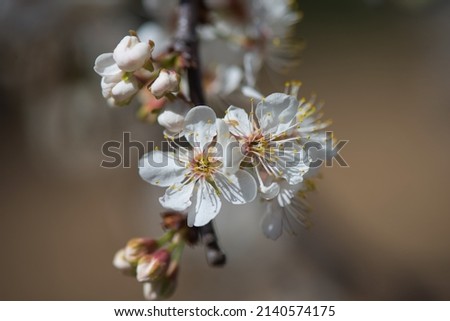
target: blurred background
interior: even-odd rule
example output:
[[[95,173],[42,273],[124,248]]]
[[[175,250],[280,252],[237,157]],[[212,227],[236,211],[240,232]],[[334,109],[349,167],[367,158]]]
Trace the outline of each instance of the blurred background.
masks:
[[[337,138],[350,141],[341,153],[350,166],[325,168],[316,192],[311,195],[314,228],[295,237],[285,234],[277,243],[264,238],[259,225],[262,208],[258,205],[236,208],[226,205],[216,222],[221,244],[228,256],[228,265],[220,270],[207,267],[202,247],[185,250],[177,291],[173,299],[185,300],[450,300],[450,209],[448,160],[450,156],[450,5],[449,1],[305,0],[299,3],[305,15],[298,32],[307,40],[300,67],[287,76],[277,77],[273,71],[262,70],[263,87],[281,91],[284,80],[299,79],[305,84],[301,93],[308,96],[313,90],[326,102],[325,112],[334,122],[332,128]],[[135,117],[135,108],[110,109],[101,95],[99,78],[92,69],[95,58],[101,53],[111,51],[129,29],[135,29],[146,20],[139,1],[86,0],[60,1],[2,0],[0,4],[0,129],[1,135],[0,162],[0,300],[142,300],[142,288],[134,279],[123,276],[111,264],[114,253],[132,237],[161,234],[158,200],[163,191],[142,181],[137,173],[137,152],[132,158],[132,168],[104,169],[100,167],[102,144],[110,139],[120,140],[124,131],[130,131],[134,140],[162,139],[160,128],[140,122]]]

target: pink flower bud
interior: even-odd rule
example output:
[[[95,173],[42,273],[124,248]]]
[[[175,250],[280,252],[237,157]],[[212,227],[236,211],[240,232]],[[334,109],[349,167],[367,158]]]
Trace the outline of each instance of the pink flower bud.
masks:
[[[180,76],[175,71],[171,70],[161,69],[159,74],[155,81],[151,84],[150,89],[151,93],[156,97],[159,98],[169,93],[173,92],[177,92],[179,89]]]
[[[145,282],[158,280],[159,278],[163,277],[167,270],[168,269],[171,258],[170,252],[165,249],[161,249],[150,255],[145,255],[141,257],[138,263],[137,270],[137,280],[140,282]]]
[[[144,282],[143,288],[144,298],[148,300],[160,300],[169,298],[174,292],[177,285],[177,281],[178,269],[176,266],[172,271],[168,272],[165,276],[155,281],[151,282]]]
[[[127,244],[124,251],[124,256],[126,260],[132,263],[136,263],[142,256],[153,253],[158,247],[157,242],[153,239],[140,238],[130,239]]]

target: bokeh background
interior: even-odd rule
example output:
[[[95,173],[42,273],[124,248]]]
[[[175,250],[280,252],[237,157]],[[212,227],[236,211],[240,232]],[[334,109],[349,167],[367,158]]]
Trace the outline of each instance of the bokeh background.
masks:
[[[310,198],[315,226],[296,237],[285,235],[276,242],[265,239],[260,230],[261,206],[225,206],[216,223],[222,246],[228,254],[228,265],[220,270],[207,267],[202,247],[185,250],[176,300],[450,300],[450,202],[449,191],[450,125],[450,5],[449,1],[305,0],[299,2],[305,16],[298,31],[307,43],[300,67],[287,76],[279,77],[269,69],[263,70],[261,85],[279,91],[285,79],[295,78],[304,81],[303,94],[308,95],[315,90],[326,103],[326,114],[334,120],[333,129],[337,138],[351,140],[341,153],[351,167],[325,168],[316,192]],[[111,170],[100,168],[102,144],[109,139],[120,140],[123,131],[130,131],[134,140],[161,139],[160,128],[136,121],[135,108],[109,109],[101,96],[99,78],[92,69],[94,59],[100,53],[110,51],[130,28],[135,29],[145,20],[139,1],[85,0],[57,1],[1,0],[0,5],[0,254],[0,300],[142,300],[141,287],[135,280],[121,275],[111,264],[114,253],[131,237],[160,234],[158,197],[164,192],[143,182],[137,174],[137,155],[133,155],[133,168]]]

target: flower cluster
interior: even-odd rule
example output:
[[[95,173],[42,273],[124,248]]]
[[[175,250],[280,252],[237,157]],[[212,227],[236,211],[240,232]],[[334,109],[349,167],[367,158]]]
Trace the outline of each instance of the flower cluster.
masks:
[[[113,52],[100,55],[95,62],[94,70],[102,77],[101,85],[103,95],[111,106],[127,106],[135,96],[140,101],[139,118],[152,122],[157,121],[164,129],[164,136],[168,143],[164,150],[155,149],[142,157],[139,164],[139,173],[142,179],[166,190],[158,200],[164,208],[172,211],[163,215],[164,236],[159,239],[145,238],[132,239],[116,255],[113,263],[119,270],[136,277],[137,281],[144,284],[144,294],[147,299],[161,299],[169,297],[175,289],[181,254],[185,244],[195,244],[199,238],[205,247],[207,260],[213,266],[222,266],[227,259],[219,246],[212,221],[220,212],[223,202],[239,205],[250,203],[258,199],[266,209],[261,219],[263,234],[274,241],[285,231],[295,234],[297,226],[309,227],[309,207],[305,199],[308,192],[314,190],[314,179],[322,162],[316,162],[331,156],[332,138],[324,131],[331,122],[322,120],[321,104],[316,104],[315,97],[309,99],[299,98],[300,82],[286,82],[285,91],[263,96],[256,88],[257,76],[264,63],[278,72],[290,68],[298,63],[302,42],[292,32],[302,15],[292,0],[229,0],[181,1],[178,11],[174,0],[143,0],[154,21],[145,23],[138,31],[122,39]],[[231,100],[236,104],[224,108],[218,104]],[[173,31],[172,15],[179,15]],[[204,105],[205,96],[214,108]],[[223,115],[216,115],[217,110],[226,110]]]
[[[275,72],[281,73],[299,64],[300,52],[304,49],[303,40],[296,36],[295,30],[303,15],[294,1],[286,0],[273,1],[263,0],[245,0],[221,1],[205,0],[204,19],[197,29],[201,39],[200,48],[202,59],[203,78],[204,88],[209,100],[215,100],[220,103],[220,98],[232,96],[242,99],[241,90],[247,86],[256,87],[256,78],[265,63]],[[177,13],[177,0],[165,0],[164,5],[162,0],[143,0],[143,5],[152,21],[146,22],[136,31],[143,40],[153,39],[156,44],[153,54],[156,60],[164,60],[163,66],[168,60],[164,58],[171,53],[170,38],[177,34],[173,23]],[[145,97],[143,103],[147,105],[149,97]]]
[[[119,250],[115,255],[113,261],[113,265],[125,274],[136,277],[137,281],[143,284],[144,297],[149,300],[163,299],[172,295],[176,287],[179,264],[183,248],[186,243],[190,245],[194,244],[197,240],[197,234],[187,228],[184,216],[178,213],[168,212],[163,215],[163,225],[167,232],[161,238],[157,240],[150,238],[136,238],[129,240],[124,248]]]
[[[148,87],[148,90],[154,98],[152,108],[159,108],[163,105],[156,102],[156,101],[166,96],[171,97],[179,91],[180,76],[177,71],[160,67],[152,58],[152,54],[154,47],[154,43],[151,39],[147,42],[141,42],[138,36],[133,31],[130,35],[125,37],[121,40],[112,53],[105,53],[100,55],[95,61],[94,70],[102,77],[101,81],[102,93],[110,106],[121,106],[129,104],[135,95],[144,87]]]
[[[244,109],[234,106],[228,108],[223,119],[218,118],[213,110],[207,106],[195,106],[183,118],[179,114],[173,115],[173,122],[179,124],[178,140],[168,136],[171,148],[167,151],[155,150],[147,154],[141,159],[139,171],[141,177],[151,184],[167,188],[165,194],[159,199],[162,206],[172,210],[187,212],[188,226],[202,226],[213,220],[220,210],[222,199],[234,204],[245,204],[253,201],[259,192],[260,198],[268,202],[268,214],[263,220],[263,231],[271,240],[280,237],[283,227],[291,231],[291,218],[303,225],[307,225],[306,215],[308,207],[303,201],[305,192],[311,190],[313,185],[310,180],[316,171],[311,160],[324,155],[314,155],[305,148],[313,140],[324,146],[326,137],[322,131],[330,122],[321,120],[322,114],[317,112],[320,108],[315,105],[313,100],[297,99],[300,86],[299,82],[292,82],[287,84],[285,93],[275,93],[263,98],[257,103],[256,108],[248,113]],[[182,138],[186,141],[189,147],[183,147]]]

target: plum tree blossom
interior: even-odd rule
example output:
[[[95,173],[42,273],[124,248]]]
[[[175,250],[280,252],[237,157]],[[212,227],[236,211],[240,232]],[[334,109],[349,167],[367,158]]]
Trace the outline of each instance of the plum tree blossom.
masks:
[[[217,136],[216,116],[213,110],[207,106],[198,106],[191,109],[186,116],[183,129],[184,135],[192,148],[192,153],[181,149],[178,157],[172,152],[153,151],[143,157],[140,164],[140,174],[143,179],[154,185],[168,187],[164,196],[160,198],[161,205],[168,209],[188,212],[188,226],[201,226],[207,224],[219,213],[221,206],[221,196],[233,204],[243,204],[253,201],[256,196],[256,183],[251,175],[243,169],[238,169],[233,173],[225,172],[223,168],[223,157],[219,154],[212,152],[214,145],[213,139]],[[227,148],[227,144],[221,148]],[[163,163],[164,167],[159,166]]]
[[[102,94],[110,106],[132,105],[136,96],[140,104],[137,114],[140,119],[161,125],[168,148],[151,150],[139,160],[139,176],[149,184],[166,188],[158,203],[167,211],[162,214],[164,234],[159,238],[148,237],[132,239],[114,255],[113,265],[125,274],[135,277],[143,286],[144,297],[149,300],[166,299],[175,291],[184,246],[202,243],[205,249],[207,262],[213,266],[223,266],[227,260],[214,229],[214,220],[221,210],[223,201],[236,205],[261,202],[265,208],[261,221],[263,233],[268,239],[277,240],[285,230],[294,235],[298,226],[309,227],[309,206],[306,200],[307,194],[314,190],[314,180],[318,173],[317,159],[329,157],[333,138],[324,131],[330,125],[314,96],[310,99],[299,98],[300,82],[294,81],[286,83],[284,92],[276,91],[264,96],[257,87],[258,73],[266,65],[279,72],[297,65],[303,42],[293,32],[302,16],[295,3],[288,0],[273,1],[245,0],[168,0],[143,0],[148,15],[153,17],[152,22],[146,22],[138,31],[140,38],[132,31],[120,41],[112,52],[98,55],[93,69],[101,76]]]
[[[101,84],[103,97],[107,99],[108,103],[112,106],[118,106],[127,104],[135,94],[139,91],[149,74],[146,68],[152,68],[150,59],[153,48],[153,43],[143,43],[135,36],[126,36],[121,40],[112,53],[105,53],[100,55],[95,61],[94,70],[102,77]],[[150,65],[146,66],[149,62]]]
[[[273,93],[258,103],[255,111],[256,117],[254,117],[252,111],[249,116],[243,109],[233,106],[228,109],[224,119],[229,128],[230,132],[235,136],[242,145],[245,152],[250,159],[249,161],[265,170],[270,175],[286,179],[291,184],[297,184],[303,180],[303,176],[309,169],[309,160],[305,158],[305,154],[299,142],[299,136],[295,135],[289,136],[288,133],[292,128],[296,128],[298,124],[295,119],[299,104],[295,97],[280,93]]]

